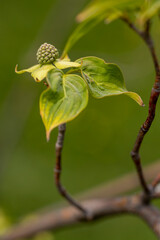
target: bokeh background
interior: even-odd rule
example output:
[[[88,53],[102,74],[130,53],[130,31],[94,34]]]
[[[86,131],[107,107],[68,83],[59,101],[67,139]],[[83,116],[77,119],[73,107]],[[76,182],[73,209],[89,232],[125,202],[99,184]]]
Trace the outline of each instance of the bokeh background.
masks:
[[[36,51],[44,41],[55,45],[61,53],[68,37],[76,26],[75,17],[88,1],[84,0],[22,0],[1,1],[0,16],[0,71],[1,75],[0,84],[0,208],[12,223],[19,221],[23,216],[46,206],[63,201],[57,192],[53,182],[53,169],[55,154],[54,146],[57,134],[57,130],[52,131],[50,143],[46,143],[45,132],[39,113],[39,95],[45,87],[41,84],[35,83],[29,74],[19,75],[15,74],[14,69],[18,62],[20,70],[36,64]],[[108,25],[102,23],[79,41],[68,54],[73,61],[80,57],[92,55],[104,58],[108,62],[117,63],[122,69],[128,89],[139,93],[147,107],[141,108],[132,100],[124,96],[109,97],[101,100],[96,100],[91,97],[87,108],[73,121],[67,124],[67,129],[63,154],[63,172],[62,179],[64,184],[72,194],[77,194],[95,186],[119,177],[135,169],[129,155],[139,129],[146,117],[148,101],[154,78],[154,70],[150,55],[142,40],[119,20]],[[156,238],[144,223],[136,217],[130,216],[119,216],[112,218],[104,219],[98,222],[58,231],[54,235],[54,239],[59,240],[90,239],[94,240],[101,239],[128,239],[132,240],[139,239],[151,240]],[[160,112],[157,111],[156,118],[151,130],[147,135],[142,145],[141,154],[144,165],[149,164],[160,158],[159,144],[160,134]],[[156,45],[157,53],[160,51],[159,45],[160,31],[158,19],[155,18],[152,30]],[[159,102],[156,110],[160,109]]]

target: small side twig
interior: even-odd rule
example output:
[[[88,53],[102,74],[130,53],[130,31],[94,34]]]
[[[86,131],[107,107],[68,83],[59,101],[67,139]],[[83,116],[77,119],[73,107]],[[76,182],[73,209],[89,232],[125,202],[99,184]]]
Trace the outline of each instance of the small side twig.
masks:
[[[82,212],[84,212],[83,213],[87,219],[89,219],[91,218],[91,214],[89,214],[87,210],[84,208],[76,201],[70,196],[62,185],[60,179],[62,167],[61,169],[61,155],[63,147],[64,137],[66,128],[66,124],[61,124],[63,125],[59,125],[58,130],[58,135],[56,144],[55,149],[56,147],[56,165],[54,171],[54,176],[56,185],[59,192],[66,200]]]

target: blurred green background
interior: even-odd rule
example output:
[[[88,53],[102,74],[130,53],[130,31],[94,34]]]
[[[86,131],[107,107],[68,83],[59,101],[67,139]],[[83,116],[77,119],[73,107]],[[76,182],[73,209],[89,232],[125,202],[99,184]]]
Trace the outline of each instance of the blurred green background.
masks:
[[[18,62],[20,70],[36,64],[36,51],[44,41],[55,45],[61,53],[68,37],[75,27],[75,16],[85,5],[89,1],[83,0],[76,1],[72,0],[33,0],[1,1],[0,16],[0,42],[1,50],[0,65],[1,73],[0,96],[0,207],[8,217],[12,223],[17,222],[26,214],[57,202],[63,201],[57,192],[53,180],[53,169],[55,154],[54,146],[58,130],[53,130],[49,144],[45,138],[45,130],[39,114],[39,95],[45,87],[41,84],[35,83],[29,74],[21,75],[16,75],[14,71],[15,66]],[[76,44],[69,55],[73,61],[80,57],[92,55],[104,58],[108,62],[117,63],[122,69],[128,90],[135,91],[140,94],[146,104],[146,108],[141,108],[132,100],[124,96],[111,97],[99,100],[90,98],[88,107],[72,122],[68,123],[63,154],[63,172],[62,179],[64,184],[72,194],[76,194],[102,183],[116,178],[135,169],[129,155],[140,126],[146,118],[148,101],[154,78],[154,70],[150,55],[142,40],[119,20],[109,25],[102,23]],[[59,231],[53,234],[56,240],[93,239],[124,239],[130,240],[141,239],[149,240],[157,239],[142,221],[132,216],[120,216],[102,220],[92,224],[87,224]],[[156,118],[151,130],[147,135],[142,145],[141,154],[144,165],[151,163],[159,158],[160,114],[157,110]],[[160,34],[158,21],[155,17],[152,31],[158,52],[160,51],[159,42]],[[159,102],[156,110],[160,109]]]

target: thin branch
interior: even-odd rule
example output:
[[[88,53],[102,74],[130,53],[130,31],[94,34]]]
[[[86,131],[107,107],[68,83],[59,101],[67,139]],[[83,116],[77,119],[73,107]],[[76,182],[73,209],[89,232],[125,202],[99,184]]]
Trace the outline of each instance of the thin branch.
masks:
[[[139,178],[142,187],[147,198],[150,198],[151,190],[148,186],[145,179],[142,168],[141,161],[139,153],[142,142],[145,135],[147,133],[151,126],[155,116],[156,105],[160,92],[160,71],[158,59],[155,50],[152,38],[151,37],[149,32],[150,30],[150,21],[147,22],[144,31],[139,30],[128,18],[123,18],[123,21],[127,23],[129,27],[135,31],[145,42],[151,54],[155,69],[156,75],[156,79],[153,87],[151,93],[149,103],[149,109],[147,118],[143,125],[141,127],[131,154],[131,156],[135,164]]]
[[[58,135],[56,144],[55,149],[56,147],[56,165],[54,171],[54,176],[56,185],[59,192],[67,201],[75,207],[82,211],[86,218],[90,219],[91,217],[91,216],[85,208],[84,208],[70,196],[62,185],[60,179],[62,167],[61,169],[61,157],[63,146],[64,139],[66,127],[66,124],[63,124],[58,127]]]
[[[155,233],[158,238],[160,237],[160,211],[153,206],[145,205],[144,204],[140,195],[136,195],[134,196],[117,198],[109,200],[104,199],[100,199],[96,200],[96,199],[83,202],[81,204],[85,208],[89,209],[90,212],[92,212],[93,216],[92,220],[96,220],[100,218],[111,216],[119,214],[132,214],[136,215],[142,219],[150,226],[151,230]],[[1,237],[0,240],[15,240],[32,237],[36,234],[42,231],[49,230],[57,230],[62,228],[79,224],[85,221],[85,217],[84,214],[73,207],[69,207],[63,208],[55,211],[55,210],[50,211],[42,215],[40,215],[33,219],[27,222],[23,223],[11,229],[9,233]]]

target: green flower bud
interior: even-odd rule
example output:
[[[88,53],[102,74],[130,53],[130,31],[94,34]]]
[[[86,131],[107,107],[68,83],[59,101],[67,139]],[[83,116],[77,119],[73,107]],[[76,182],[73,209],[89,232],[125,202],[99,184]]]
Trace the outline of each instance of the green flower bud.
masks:
[[[43,44],[42,44],[38,50],[36,56],[37,54],[37,60],[39,64],[50,64],[54,62],[58,57],[59,55],[58,51],[54,46],[50,44],[45,43]]]

